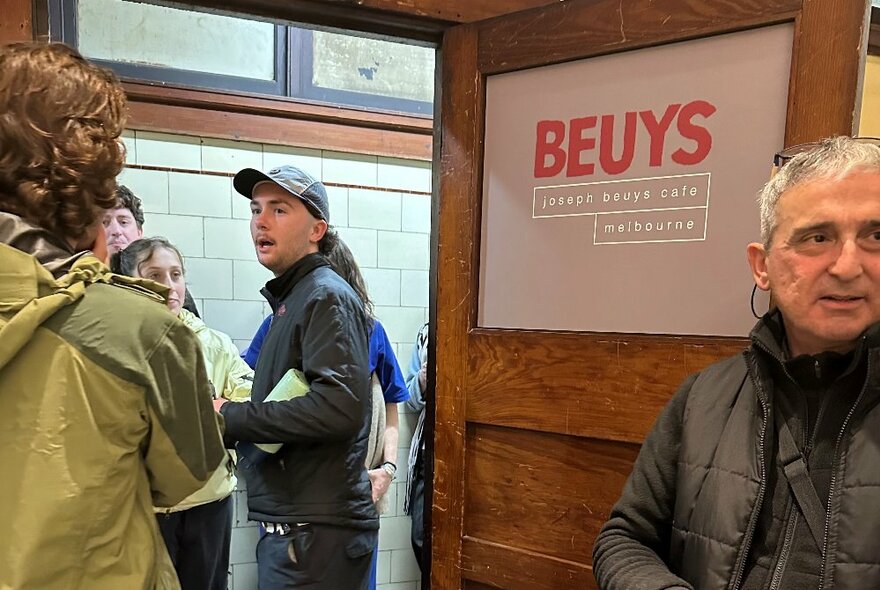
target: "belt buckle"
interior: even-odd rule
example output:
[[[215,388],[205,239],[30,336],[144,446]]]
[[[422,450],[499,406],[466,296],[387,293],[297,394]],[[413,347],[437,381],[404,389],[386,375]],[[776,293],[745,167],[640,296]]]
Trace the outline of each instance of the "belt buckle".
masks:
[[[276,534],[288,534],[291,529],[290,525],[285,523],[274,523],[264,522],[260,524],[262,524],[265,529],[267,533]]]

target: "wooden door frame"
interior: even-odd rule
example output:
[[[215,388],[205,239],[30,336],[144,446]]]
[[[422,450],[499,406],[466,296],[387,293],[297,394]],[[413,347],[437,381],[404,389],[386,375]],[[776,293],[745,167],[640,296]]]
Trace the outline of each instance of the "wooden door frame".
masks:
[[[510,1],[472,3],[485,12],[464,14],[446,1],[431,2],[432,12],[394,0],[369,0],[366,6],[341,0],[296,0],[284,3],[267,0],[159,0],[163,4],[204,8],[410,38],[430,42],[442,38],[439,76],[443,83],[438,106],[444,115],[435,121],[435,197],[432,209],[431,298],[429,347],[439,361],[429,369],[429,381],[435,384],[437,404],[428,406],[437,432],[427,442],[442,459],[434,466],[433,481],[436,487],[431,512],[433,535],[431,586],[435,588],[457,588],[461,585],[465,440],[468,419],[498,423],[478,397],[480,393],[492,391],[497,384],[472,382],[469,371],[478,363],[488,362],[500,367],[517,367],[524,362],[507,353],[504,358],[486,358],[486,343],[506,338],[515,354],[528,348],[529,337],[539,334],[564,350],[586,344],[637,348],[626,360],[638,366],[638,355],[674,352],[689,360],[684,366],[698,367],[739,347],[739,341],[706,339],[672,342],[658,338],[605,334],[518,333],[476,329],[476,301],[478,286],[483,120],[486,75],[791,21],[796,25],[785,138],[788,145],[836,133],[851,134],[854,118],[852,105],[858,104],[859,58],[850,52],[862,42],[861,27],[847,26],[822,36],[822,25],[839,22],[853,23],[862,3],[831,0],[744,0],[740,2],[713,2],[726,10],[708,23],[694,9],[712,3],[683,0],[658,0],[649,7],[632,7],[615,0],[573,0],[469,25],[449,26],[493,13],[510,12]],[[39,20],[40,0],[12,0],[22,10],[21,27]],[[640,440],[646,427],[617,431],[612,416],[608,428],[622,440]],[[573,30],[586,32],[596,40],[593,50],[585,50],[579,33],[564,34]],[[585,359],[581,372],[596,370],[595,360]],[[522,425],[523,417],[511,416],[499,422]],[[828,84],[828,71],[844,82],[840,85]],[[589,434],[590,428],[573,428],[571,434]],[[2,31],[7,42],[21,34]],[[527,5],[525,0],[512,7],[517,11]],[[605,20],[590,17],[600,12]],[[469,351],[482,352],[470,358]]]
[[[485,329],[477,328],[485,95],[485,76],[793,21],[794,39],[785,136],[787,146],[835,134],[852,134],[857,112],[866,3],[825,0],[747,0],[735,3],[720,1],[657,0],[647,7],[615,0],[574,0],[447,30],[443,39],[439,171],[439,195],[434,207],[437,221],[436,302],[432,311],[432,334],[437,358],[434,414],[431,589],[460,588],[463,577],[483,585],[495,581],[489,559],[503,564],[517,558],[547,576],[557,575],[572,564],[523,552],[517,556],[465,536],[466,437],[469,423],[489,424],[639,443],[644,437],[656,413],[685,375],[742,349],[744,340],[727,338],[679,338],[615,334],[566,333]],[[548,403],[565,403],[565,399],[546,400],[549,395],[530,374],[548,361],[530,354],[535,340],[540,338],[544,350],[555,349],[578,360],[547,369],[570,371],[568,382],[590,382],[595,396],[597,374],[605,387],[640,390],[621,407],[590,409],[566,407],[556,422],[536,423],[527,410]],[[603,363],[615,352],[625,369],[611,375]],[[656,375],[663,358],[681,360],[679,368]],[[589,395],[585,386],[569,390],[569,396]],[[510,373],[525,380],[512,391]],[[645,413],[645,396],[651,397],[650,412]]]

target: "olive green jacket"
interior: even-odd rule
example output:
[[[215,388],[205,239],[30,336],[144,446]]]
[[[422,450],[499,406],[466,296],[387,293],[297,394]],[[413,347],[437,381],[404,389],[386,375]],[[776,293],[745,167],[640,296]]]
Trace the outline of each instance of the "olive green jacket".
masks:
[[[0,589],[24,590],[127,590],[180,587],[154,520],[153,506],[172,506],[203,486],[225,456],[202,355],[194,333],[165,309],[161,295],[132,279],[115,276],[89,252],[74,256],[63,244],[13,215],[0,213],[0,496]]]

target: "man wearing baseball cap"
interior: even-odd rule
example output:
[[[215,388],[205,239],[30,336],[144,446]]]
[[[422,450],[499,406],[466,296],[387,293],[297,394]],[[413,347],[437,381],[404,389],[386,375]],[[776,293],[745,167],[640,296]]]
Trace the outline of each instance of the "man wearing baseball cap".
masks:
[[[273,309],[273,319],[258,360],[251,402],[225,404],[219,409],[224,417],[227,442],[282,443],[280,451],[258,462],[241,456],[239,466],[247,482],[249,518],[262,522],[265,531],[257,546],[259,588],[279,589],[296,588],[357,589],[367,585],[372,553],[376,549],[379,520],[372,501],[369,478],[364,467],[371,410],[368,362],[368,322],[362,303],[350,286],[333,271],[323,255],[338,237],[329,225],[329,203],[324,185],[297,167],[284,166],[264,172],[245,168],[234,177],[235,190],[251,200],[251,232],[258,260],[276,276],[261,290]],[[307,394],[284,401],[263,402],[282,377],[292,369],[301,372],[309,386]]]

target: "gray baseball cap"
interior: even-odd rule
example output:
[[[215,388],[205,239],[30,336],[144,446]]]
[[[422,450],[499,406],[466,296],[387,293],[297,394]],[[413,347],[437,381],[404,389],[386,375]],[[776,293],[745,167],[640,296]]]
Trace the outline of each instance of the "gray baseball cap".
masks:
[[[233,184],[236,191],[247,198],[252,198],[253,189],[261,182],[269,181],[276,184],[301,200],[313,216],[329,223],[329,203],[327,193],[323,184],[304,171],[291,165],[284,165],[270,170],[265,173],[252,168],[247,168],[240,171],[234,177]]]

